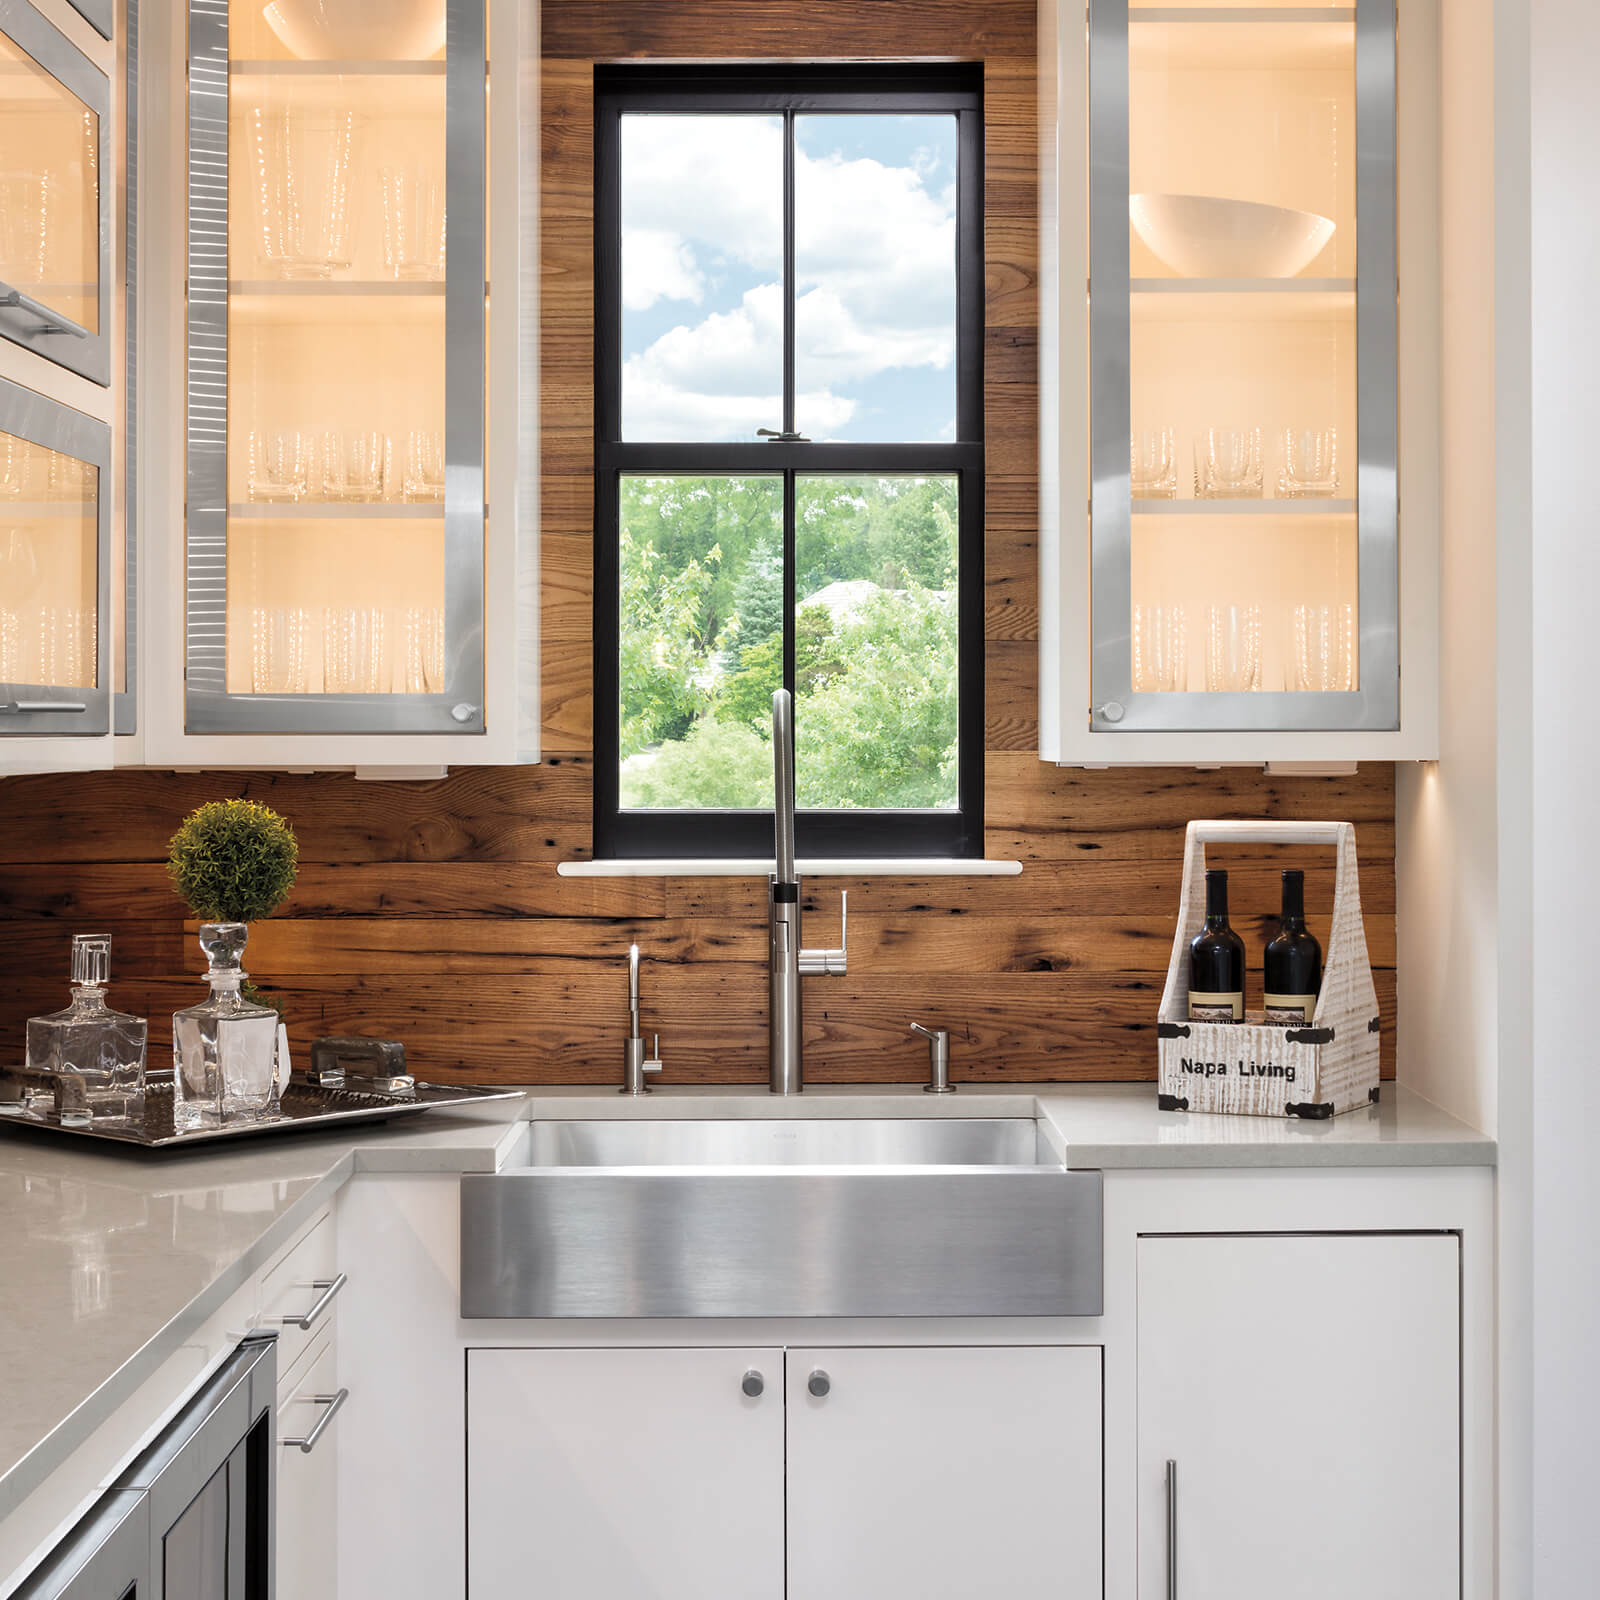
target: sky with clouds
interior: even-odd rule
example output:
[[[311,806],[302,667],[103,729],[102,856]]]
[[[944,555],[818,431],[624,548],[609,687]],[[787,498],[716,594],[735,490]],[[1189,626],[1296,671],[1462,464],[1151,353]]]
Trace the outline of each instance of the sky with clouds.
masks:
[[[631,440],[754,440],[757,428],[782,426],[782,118],[757,114],[696,115],[628,114],[621,121],[623,436]],[[955,314],[956,120],[951,115],[816,115],[796,118],[796,427],[811,438],[858,441],[952,439],[955,414]]]

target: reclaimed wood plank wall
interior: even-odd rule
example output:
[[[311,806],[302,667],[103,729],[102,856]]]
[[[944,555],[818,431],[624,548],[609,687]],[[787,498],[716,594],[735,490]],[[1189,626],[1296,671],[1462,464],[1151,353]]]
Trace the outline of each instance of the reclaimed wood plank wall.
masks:
[[[1367,935],[1384,1017],[1384,1075],[1392,1076],[1395,1003],[1393,768],[1379,764],[1342,779],[1272,778],[1252,769],[1062,772],[1036,758],[1037,240],[1033,0],[806,0],[800,7],[771,0],[544,0],[542,692],[545,763],[535,768],[462,771],[436,783],[370,784],[346,776],[123,773],[0,780],[0,1052],[20,1052],[26,1016],[62,1003],[69,933],[94,927],[114,934],[114,1002],[151,1017],[152,1062],[168,1060],[170,1011],[195,999],[201,960],[162,870],[166,839],[186,810],[211,797],[247,794],[285,813],[301,836],[301,878],[285,911],[254,929],[246,965],[285,1001],[298,1055],[321,1033],[362,1032],[405,1039],[417,1072],[436,1079],[611,1083],[620,1077],[629,941],[644,949],[644,1029],[660,1033],[666,1083],[760,1081],[765,1075],[765,886],[737,880],[562,880],[555,864],[590,854],[592,803],[592,71],[595,61],[637,58],[983,59],[986,97],[986,851],[1026,863],[1018,879],[872,879],[808,884],[804,904],[830,938],[841,886],[851,894],[851,975],[807,982],[807,1075],[814,1081],[914,1081],[926,1074],[926,1047],[905,1030],[911,1018],[951,1028],[957,1080],[1153,1079],[1155,1015],[1177,912],[1184,825],[1192,817],[1336,817],[1357,823]],[[1254,953],[1273,927],[1279,854],[1260,848],[1219,854],[1234,870],[1234,919]],[[1302,851],[1314,930],[1326,940],[1333,867]]]

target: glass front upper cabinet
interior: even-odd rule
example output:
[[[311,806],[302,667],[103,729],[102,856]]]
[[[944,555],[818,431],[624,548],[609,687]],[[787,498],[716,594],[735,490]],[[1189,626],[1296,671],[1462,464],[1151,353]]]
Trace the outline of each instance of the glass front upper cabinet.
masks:
[[[25,0],[10,0],[0,11],[0,223],[0,335],[102,385],[110,380],[111,187],[102,177],[107,170],[109,85],[105,74]]]
[[[1125,0],[1089,0],[1092,729],[1097,730],[1389,730],[1399,723],[1395,0],[1358,0],[1357,5],[1128,5]]]
[[[111,550],[110,484],[111,432],[108,425],[9,382],[0,379],[0,738],[39,735],[105,735],[109,730]]]
[[[196,5],[190,9],[189,298],[186,724],[189,733],[483,733],[484,725],[485,38],[483,5],[431,0],[392,9],[357,0],[277,0],[271,6]]]

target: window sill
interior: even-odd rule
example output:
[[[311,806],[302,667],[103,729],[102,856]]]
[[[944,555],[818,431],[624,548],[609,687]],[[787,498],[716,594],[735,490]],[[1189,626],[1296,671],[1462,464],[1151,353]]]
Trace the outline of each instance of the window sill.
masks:
[[[798,877],[994,877],[1019,875],[1023,869],[1022,861],[943,857],[939,858],[800,858],[796,863]],[[595,878],[648,877],[770,877],[774,866],[771,858],[643,858],[567,861],[558,864],[557,873],[564,877]]]

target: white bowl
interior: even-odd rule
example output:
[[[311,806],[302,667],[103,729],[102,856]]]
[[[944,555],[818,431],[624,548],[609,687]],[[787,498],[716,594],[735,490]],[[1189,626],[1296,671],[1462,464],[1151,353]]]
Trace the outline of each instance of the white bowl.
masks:
[[[1327,245],[1335,230],[1335,222],[1318,214],[1265,204],[1199,195],[1133,193],[1129,199],[1130,218],[1137,235],[1164,264],[1182,276],[1202,278],[1293,277],[1303,271]]]
[[[262,13],[273,33],[298,58],[312,60],[366,59],[371,60],[425,60],[434,57],[445,44],[445,0],[271,0]]]

